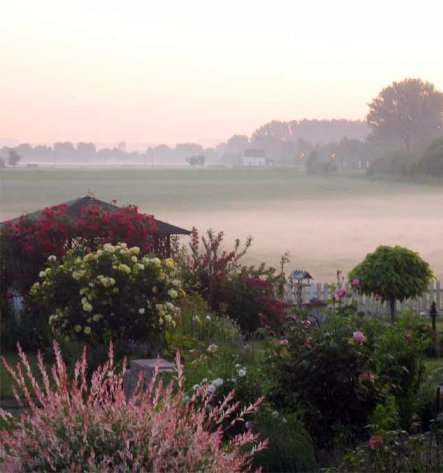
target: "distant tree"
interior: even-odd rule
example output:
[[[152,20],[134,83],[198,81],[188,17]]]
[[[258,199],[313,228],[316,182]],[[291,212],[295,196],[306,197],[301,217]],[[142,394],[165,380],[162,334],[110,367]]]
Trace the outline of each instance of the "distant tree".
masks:
[[[58,142],[54,144],[54,152],[57,160],[75,160],[76,156],[76,150],[74,146],[71,142]]]
[[[77,150],[78,158],[82,160],[90,160],[95,159],[96,155],[96,147],[94,143],[91,143],[79,142],[77,146]]]
[[[393,247],[387,246],[379,246],[373,253],[369,253],[362,262],[353,268],[349,274],[349,279],[358,279],[360,283],[359,289],[362,293],[370,295],[378,295],[384,303],[389,301],[392,321],[396,320],[396,300],[402,301],[409,298],[415,298],[427,291],[434,276],[430,267],[417,253],[406,248],[398,246]]]
[[[396,82],[382,90],[379,94],[369,105],[369,112],[366,119],[372,131],[371,139],[385,146],[392,147],[403,146],[408,151],[422,142],[443,134],[443,93],[436,90],[433,84],[417,79],[406,79],[400,82]]]
[[[186,161],[187,162],[194,168],[196,167],[194,166],[203,166],[205,162],[205,156],[203,155],[194,155],[192,156],[187,158]]]
[[[176,144],[174,152],[176,158],[181,160],[192,155],[202,155],[204,151],[203,147],[201,145],[194,143],[179,143],[181,144]]]
[[[153,155],[154,159],[158,159],[161,161],[166,161],[166,160],[171,158],[172,152],[171,148],[164,144],[162,144],[152,148]]]
[[[257,142],[261,139],[270,137],[278,140],[285,141],[290,141],[292,136],[291,129],[288,122],[274,120],[259,128],[252,134],[251,141]]]
[[[21,157],[17,152],[15,149],[9,149],[8,152],[8,161],[9,165],[14,166],[16,166],[21,159]]]
[[[31,145],[27,143],[23,143],[18,146],[14,148],[20,156],[25,160],[32,159],[33,155],[33,149]]]
[[[233,135],[227,142],[225,152],[230,154],[242,156],[244,151],[249,147],[249,138],[244,135]]]
[[[438,176],[443,176],[443,138],[433,141],[430,146],[426,150],[423,155],[419,163],[419,172],[426,174]]]

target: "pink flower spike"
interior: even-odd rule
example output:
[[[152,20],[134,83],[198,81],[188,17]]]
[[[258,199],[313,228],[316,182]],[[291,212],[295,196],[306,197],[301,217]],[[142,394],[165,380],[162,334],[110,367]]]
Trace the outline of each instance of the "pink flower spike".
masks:
[[[366,341],[366,337],[363,332],[359,331],[357,331],[353,333],[353,339],[358,342],[361,343],[362,343]]]

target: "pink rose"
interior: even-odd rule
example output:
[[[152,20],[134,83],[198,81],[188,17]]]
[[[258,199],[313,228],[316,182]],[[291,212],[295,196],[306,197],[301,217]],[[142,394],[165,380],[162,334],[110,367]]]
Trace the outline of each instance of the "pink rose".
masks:
[[[358,342],[361,343],[366,341],[366,337],[363,332],[359,331],[357,331],[353,333],[353,339]]]
[[[371,435],[371,436],[369,439],[368,444],[370,448],[373,448],[382,446],[382,442],[383,438],[381,435]]]
[[[337,300],[342,299],[344,298],[346,294],[346,290],[343,288],[339,288],[335,293],[335,299]]]
[[[356,278],[352,280],[351,285],[354,287],[359,287],[360,285],[360,280]]]
[[[283,339],[281,340],[280,341],[280,345],[287,346],[289,345],[289,343],[287,339]]]

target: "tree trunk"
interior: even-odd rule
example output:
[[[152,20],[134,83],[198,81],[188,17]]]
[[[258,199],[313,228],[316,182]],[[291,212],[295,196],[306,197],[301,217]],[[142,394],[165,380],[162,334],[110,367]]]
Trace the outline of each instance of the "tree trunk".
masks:
[[[391,322],[394,322],[396,317],[396,300],[397,299],[393,298],[391,299],[390,300],[390,308],[391,318]]]

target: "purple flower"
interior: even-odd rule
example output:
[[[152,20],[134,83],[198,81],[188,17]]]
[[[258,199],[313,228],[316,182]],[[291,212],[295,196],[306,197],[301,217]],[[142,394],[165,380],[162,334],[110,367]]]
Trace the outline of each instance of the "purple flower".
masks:
[[[346,290],[343,288],[339,288],[335,293],[335,299],[338,300],[339,300],[344,298],[346,294]]]

